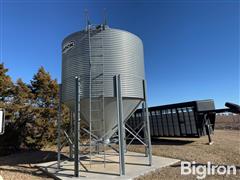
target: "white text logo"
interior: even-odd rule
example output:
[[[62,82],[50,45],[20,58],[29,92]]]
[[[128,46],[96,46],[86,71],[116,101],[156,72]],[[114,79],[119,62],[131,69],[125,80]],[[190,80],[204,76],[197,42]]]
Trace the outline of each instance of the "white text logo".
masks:
[[[236,166],[232,165],[231,166],[219,165],[212,165],[211,162],[208,162],[206,165],[202,164],[196,164],[196,162],[194,161],[191,163],[186,161],[182,161],[181,164],[181,175],[189,175],[191,174],[196,175],[197,179],[203,179],[208,175],[229,175],[231,174],[236,175]]]

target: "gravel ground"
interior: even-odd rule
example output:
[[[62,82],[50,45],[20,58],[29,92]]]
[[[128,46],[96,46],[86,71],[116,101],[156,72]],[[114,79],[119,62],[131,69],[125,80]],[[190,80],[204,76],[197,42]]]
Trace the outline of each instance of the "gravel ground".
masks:
[[[219,165],[236,165],[238,169],[237,176],[207,176],[206,180],[207,179],[240,179],[239,171],[240,167],[240,132],[235,130],[216,130],[214,137],[213,135],[214,144],[210,146],[206,144],[208,143],[207,137],[203,137],[198,139],[180,138],[173,138],[169,139],[165,138],[157,139],[153,140],[153,154],[166,157],[171,157],[183,160],[190,161],[195,161],[201,164],[206,164],[209,160],[214,164]],[[7,156],[0,157],[0,174],[4,180],[33,180],[52,179],[34,167],[34,164],[47,161],[56,160],[55,146],[50,148],[47,148],[41,151],[22,152],[14,154]],[[169,167],[163,168],[153,173],[147,174],[145,176],[138,178],[139,180],[148,179],[196,179],[196,176],[191,175],[185,176],[180,176],[180,164],[176,164]],[[145,150],[139,145],[133,145],[128,149],[138,152],[142,152]]]

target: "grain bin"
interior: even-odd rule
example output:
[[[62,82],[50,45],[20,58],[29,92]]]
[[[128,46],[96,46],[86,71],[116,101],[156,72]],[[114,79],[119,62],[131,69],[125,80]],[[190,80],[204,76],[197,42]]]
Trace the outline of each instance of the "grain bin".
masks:
[[[108,139],[117,131],[117,104],[115,92],[114,78],[117,74],[121,74],[121,87],[123,106],[123,117],[125,121],[133,114],[140,103],[144,100],[143,81],[145,79],[144,70],[143,45],[141,39],[132,33],[122,30],[110,28],[104,25],[94,27],[71,34],[64,39],[62,45],[62,102],[65,104],[74,112],[75,95],[75,78],[76,76],[80,78],[80,103],[81,109],[80,116],[84,123],[91,126],[93,134],[94,134],[100,139]]]

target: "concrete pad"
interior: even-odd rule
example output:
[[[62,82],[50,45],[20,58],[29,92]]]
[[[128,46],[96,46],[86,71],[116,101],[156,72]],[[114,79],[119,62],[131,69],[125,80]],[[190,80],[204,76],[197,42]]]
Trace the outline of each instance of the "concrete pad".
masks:
[[[152,166],[148,166],[148,158],[144,154],[132,152],[127,152],[125,155],[125,162],[126,176],[119,176],[119,157],[117,153],[108,151],[105,156],[106,161],[105,166],[103,161],[104,157],[102,154],[93,156],[91,162],[91,166],[89,157],[85,157],[81,158],[80,174],[79,178],[74,177],[74,162],[66,160],[61,162],[61,167],[58,171],[57,166],[57,161],[49,162],[35,165],[42,170],[46,172],[57,179],[67,180],[84,179],[119,179],[123,180],[128,179],[133,179],[137,177],[158,169],[164,167],[177,163],[179,161],[178,159],[166,158],[158,156],[153,156],[153,161]]]

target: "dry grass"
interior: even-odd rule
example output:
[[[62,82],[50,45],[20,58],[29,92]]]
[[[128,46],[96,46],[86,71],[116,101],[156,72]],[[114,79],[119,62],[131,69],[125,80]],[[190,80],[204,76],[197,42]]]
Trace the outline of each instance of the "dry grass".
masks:
[[[236,165],[238,169],[237,177],[234,175],[226,177],[227,176],[209,176],[205,179],[240,179],[239,169],[240,169],[240,131],[220,130],[216,130],[213,137],[214,143],[213,145],[207,145],[207,137],[203,137],[199,139],[179,138],[172,138],[167,140],[164,138],[159,139],[152,142],[153,146],[153,154],[156,155],[175,158],[182,160],[189,161],[194,161],[201,164],[206,164],[209,160],[212,164],[219,165]],[[179,163],[169,167],[167,167],[157,171],[149,174],[143,177],[138,178],[139,180],[148,179],[196,179],[196,176],[181,176],[180,171],[180,165]],[[143,152],[145,150],[136,144],[129,149],[139,152]]]

